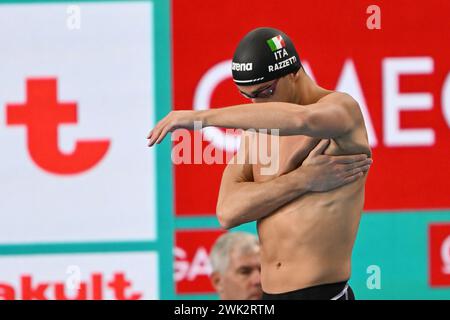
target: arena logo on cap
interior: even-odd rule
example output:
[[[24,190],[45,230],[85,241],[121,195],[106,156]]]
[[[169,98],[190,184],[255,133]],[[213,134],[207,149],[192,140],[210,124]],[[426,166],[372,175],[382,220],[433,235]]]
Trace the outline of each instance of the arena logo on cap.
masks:
[[[233,62],[232,65],[232,70],[237,71],[252,71],[253,67],[253,63],[237,63]]]

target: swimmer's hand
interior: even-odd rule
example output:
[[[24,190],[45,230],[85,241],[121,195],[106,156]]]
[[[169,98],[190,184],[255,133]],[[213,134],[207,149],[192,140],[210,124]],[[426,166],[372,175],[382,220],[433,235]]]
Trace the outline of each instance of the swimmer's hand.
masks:
[[[296,171],[303,171],[304,176],[307,180],[308,189],[311,191],[322,192],[331,190],[355,181],[363,176],[369,169],[372,163],[372,159],[368,158],[366,154],[334,156],[324,154],[324,152],[329,145],[330,140],[322,140],[309,154],[302,164]]]
[[[203,127],[203,118],[201,117],[202,113],[201,111],[185,110],[178,111],[171,111],[168,115],[158,122],[154,128],[150,132],[147,137],[149,147],[153,146],[155,143],[159,144],[169,132],[172,132],[177,129],[184,128],[190,130],[194,129],[194,122],[198,121],[200,127]]]

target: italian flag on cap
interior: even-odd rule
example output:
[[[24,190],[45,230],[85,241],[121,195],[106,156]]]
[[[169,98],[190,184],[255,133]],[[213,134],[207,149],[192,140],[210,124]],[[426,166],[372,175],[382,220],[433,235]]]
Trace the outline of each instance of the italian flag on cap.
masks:
[[[274,51],[281,49],[285,47],[285,43],[281,35],[279,35],[277,36],[272,38],[268,40],[267,39],[267,43],[273,52]]]

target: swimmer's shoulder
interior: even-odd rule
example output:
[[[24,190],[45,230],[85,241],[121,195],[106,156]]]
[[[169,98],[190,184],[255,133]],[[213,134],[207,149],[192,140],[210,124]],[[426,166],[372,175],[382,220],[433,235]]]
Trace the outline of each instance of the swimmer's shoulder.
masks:
[[[311,103],[332,103],[342,108],[347,111],[350,116],[349,120],[350,119],[355,122],[355,126],[357,126],[364,123],[362,112],[358,102],[350,95],[346,93],[337,91],[328,90],[320,87],[315,91]]]
[[[331,102],[339,105],[345,108],[345,109],[351,117],[354,122],[354,128],[347,134],[339,138],[333,139],[336,149],[341,149],[338,152],[342,154],[349,154],[364,153],[371,157],[372,153],[369,145],[367,131],[365,125],[363,115],[359,103],[350,95],[344,92],[332,91],[319,100],[321,102]]]
[[[358,102],[350,95],[346,93],[342,92],[334,91],[329,91],[317,101],[319,102],[325,102],[334,103],[345,108],[355,121],[360,122],[358,121],[363,121],[361,109]]]

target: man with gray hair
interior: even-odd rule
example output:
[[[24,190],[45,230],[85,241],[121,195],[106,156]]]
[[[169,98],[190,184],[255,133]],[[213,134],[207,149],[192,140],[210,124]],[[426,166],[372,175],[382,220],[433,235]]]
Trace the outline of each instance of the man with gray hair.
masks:
[[[210,257],[212,268],[211,281],[221,300],[257,300],[262,298],[262,291],[260,279],[260,249],[258,240],[256,236],[252,234],[244,232],[227,232],[219,237],[216,241],[211,250]]]

